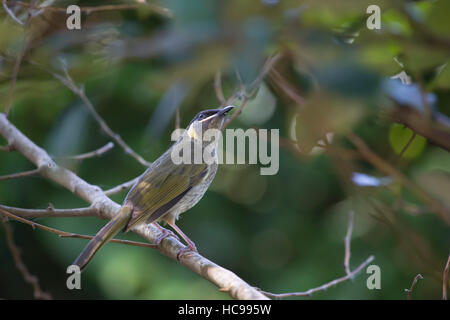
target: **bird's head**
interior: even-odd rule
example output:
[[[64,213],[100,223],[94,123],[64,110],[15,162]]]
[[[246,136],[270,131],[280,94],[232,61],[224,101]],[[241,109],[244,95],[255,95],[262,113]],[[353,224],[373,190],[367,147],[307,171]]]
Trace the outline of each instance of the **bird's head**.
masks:
[[[188,126],[186,131],[189,136],[194,139],[199,139],[197,138],[202,137],[204,132],[209,129],[216,129],[220,130],[224,123],[227,113],[235,107],[233,106],[228,106],[221,109],[211,109],[202,111],[197,114],[193,119]]]

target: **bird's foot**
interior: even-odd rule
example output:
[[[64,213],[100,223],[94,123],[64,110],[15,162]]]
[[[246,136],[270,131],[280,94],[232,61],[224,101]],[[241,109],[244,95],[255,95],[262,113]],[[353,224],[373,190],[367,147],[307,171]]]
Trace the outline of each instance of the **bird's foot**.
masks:
[[[178,240],[179,240],[179,238],[175,233],[170,230],[160,227],[161,232],[159,236],[156,239],[156,244],[159,248],[159,246],[162,240],[168,237],[173,237]]]
[[[177,255],[177,259],[179,262],[182,256],[186,257],[195,253],[198,253],[198,251],[195,245],[192,243],[180,250]]]

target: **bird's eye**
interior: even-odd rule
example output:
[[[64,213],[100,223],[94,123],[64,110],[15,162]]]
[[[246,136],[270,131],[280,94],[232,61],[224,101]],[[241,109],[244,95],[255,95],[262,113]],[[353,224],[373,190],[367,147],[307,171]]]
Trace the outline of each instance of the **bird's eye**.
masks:
[[[201,120],[205,118],[205,115],[204,114],[200,114],[197,118],[199,120]]]

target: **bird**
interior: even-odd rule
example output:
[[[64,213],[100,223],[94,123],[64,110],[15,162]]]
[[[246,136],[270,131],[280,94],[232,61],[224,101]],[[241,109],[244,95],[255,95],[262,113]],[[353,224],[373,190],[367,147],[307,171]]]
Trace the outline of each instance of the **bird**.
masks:
[[[206,142],[202,135],[209,129],[221,130],[225,121],[227,113],[235,107],[227,106],[223,108],[204,110],[198,113],[189,124],[184,132],[170,148],[151,164],[132,187],[125,198],[119,211],[90,241],[72,264],[79,267],[80,271],[84,269],[101,247],[114,237],[119,231],[127,232],[137,225],[142,223],[149,224],[154,223],[162,232],[156,240],[156,246],[166,237],[174,234],[170,231],[159,226],[158,222],[165,222],[185,240],[188,245],[180,253],[187,251],[197,252],[194,242],[188,238],[176,224],[176,221],[180,215],[194,206],[201,200],[215,176],[218,168],[217,153],[218,139]],[[173,155],[176,150],[181,156],[186,150],[191,151],[198,147],[203,151],[209,146],[212,157],[217,161],[186,161],[179,163],[173,161]],[[189,147],[183,150],[183,143]]]

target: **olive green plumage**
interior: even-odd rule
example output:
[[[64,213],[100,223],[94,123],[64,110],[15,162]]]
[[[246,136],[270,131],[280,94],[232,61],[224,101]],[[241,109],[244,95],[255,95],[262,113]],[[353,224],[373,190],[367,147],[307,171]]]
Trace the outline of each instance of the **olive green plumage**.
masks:
[[[99,231],[77,258],[73,264],[78,266],[83,270],[97,251],[121,230],[127,232],[135,226],[142,223],[154,223],[162,220],[166,222],[176,230],[187,242],[190,250],[196,250],[193,242],[174,224],[179,215],[194,206],[203,196],[215,176],[218,166],[217,162],[210,164],[202,163],[198,164],[174,163],[171,156],[172,150],[177,144],[181,143],[186,136],[194,142],[203,135],[201,131],[209,129],[220,129],[223,124],[226,113],[232,109],[232,106],[221,109],[215,109],[202,111],[192,120],[183,136],[170,148],[155,161],[149,167],[128,193],[118,214]],[[201,141],[197,141],[203,148],[206,144]],[[217,156],[217,150],[213,150],[215,155]]]

